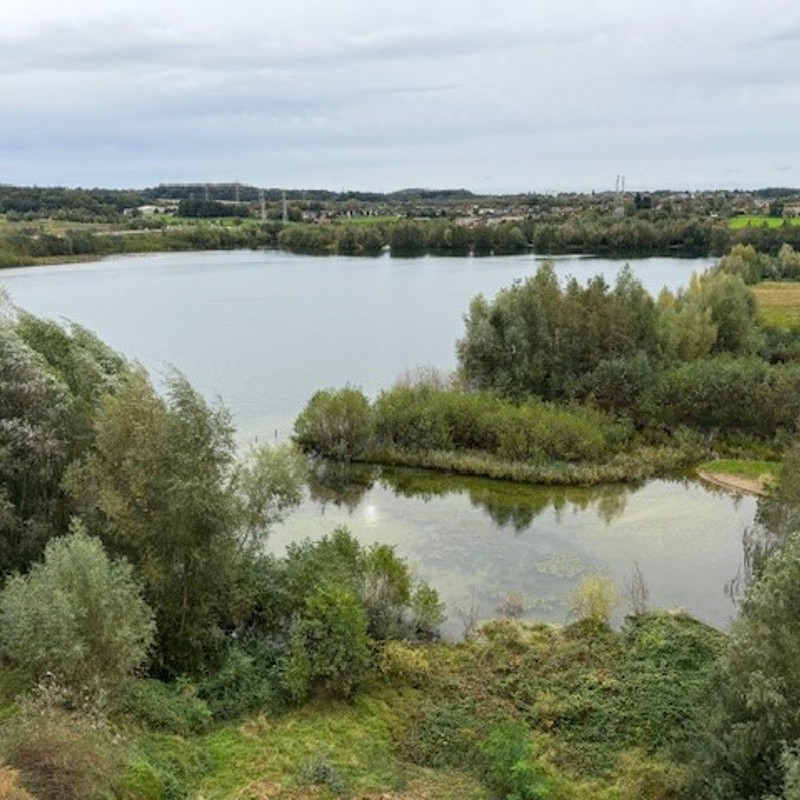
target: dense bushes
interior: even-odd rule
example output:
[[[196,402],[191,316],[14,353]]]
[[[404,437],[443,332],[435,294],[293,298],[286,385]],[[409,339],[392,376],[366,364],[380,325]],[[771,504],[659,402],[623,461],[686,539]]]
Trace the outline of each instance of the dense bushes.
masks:
[[[341,390],[325,390],[316,392],[294,423],[295,440],[302,448],[322,456],[343,460],[349,460],[360,457],[369,445],[372,434],[372,414],[367,400],[358,389],[346,388]]]
[[[562,407],[534,400],[516,404],[487,393],[434,389],[423,386],[400,386],[382,393],[371,408],[367,400],[353,388],[316,394],[295,424],[296,441],[305,449],[319,454],[342,458],[355,458],[388,451],[412,452],[433,451],[480,451],[510,461],[599,461],[617,453],[629,443],[632,432],[627,426],[617,423],[600,411],[585,407]],[[348,431],[345,440],[355,442],[355,447],[334,446],[330,443],[344,430]],[[312,428],[308,419],[318,417],[320,421]],[[347,412],[358,407],[358,415]],[[350,425],[357,417],[358,425]]]
[[[63,684],[74,688],[87,687],[118,690],[122,681],[144,662],[153,639],[154,627],[151,610],[145,605],[128,563],[110,561],[98,540],[89,538],[77,524],[68,537],[52,540],[47,547],[43,564],[35,564],[27,576],[14,576],[7,583],[0,597],[0,639],[4,656],[38,680],[50,674]]]

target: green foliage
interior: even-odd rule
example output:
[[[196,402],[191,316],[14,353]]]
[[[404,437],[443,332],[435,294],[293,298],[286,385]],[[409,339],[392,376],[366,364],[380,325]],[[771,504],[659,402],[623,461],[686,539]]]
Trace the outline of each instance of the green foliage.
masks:
[[[574,279],[561,288],[552,263],[544,263],[534,276],[501,291],[491,303],[480,296],[473,301],[465,318],[466,332],[457,346],[460,365],[468,384],[474,388],[491,389],[516,397],[533,394],[552,399],[568,396],[579,377],[593,370],[604,360],[657,354],[657,309],[653,300],[627,268],[620,273],[613,289],[599,276],[582,288]]]
[[[134,373],[101,405],[96,424],[96,441],[88,457],[69,472],[68,484],[91,530],[102,537],[111,551],[125,555],[134,565],[158,620],[158,667],[168,675],[197,674],[216,663],[223,650],[223,627],[238,624],[248,603],[247,572],[251,550],[262,542],[267,528],[300,499],[300,479],[305,473],[300,458],[289,448],[258,448],[237,464],[230,417],[224,408],[211,408],[177,372],[169,378],[166,400],[159,396],[143,373]]]
[[[206,702],[215,719],[235,719],[277,705],[274,671],[281,654],[280,648],[267,642],[249,643],[247,647],[237,644],[231,645],[220,668],[202,682],[199,688],[200,697]]]
[[[260,548],[265,536],[271,526],[282,521],[286,516],[302,499],[303,485],[308,473],[306,460],[296,448],[290,445],[274,446],[263,445],[251,448],[234,467],[232,481],[238,503],[239,530],[238,537],[241,548]]]
[[[96,443],[85,463],[71,472],[69,484],[82,509],[89,529],[102,537],[111,551],[125,555],[135,566],[157,618],[159,661],[166,672],[194,674],[215,657],[220,637],[220,627],[237,557],[235,498],[227,480],[235,452],[228,412],[211,409],[178,373],[169,378],[167,402],[158,396],[144,374],[132,374],[115,395],[106,397],[98,415]]]
[[[593,575],[583,579],[573,593],[570,604],[570,614],[579,621],[589,621],[603,625],[609,625],[615,609],[619,601],[618,593],[612,579],[599,575]]]
[[[109,690],[119,689],[119,683],[143,663],[153,639],[154,629],[152,613],[143,600],[130,566],[123,561],[110,561],[99,541],[89,537],[76,523],[67,537],[52,540],[46,548],[44,563],[35,565],[27,576],[14,576],[7,583],[0,597],[0,638],[5,656],[36,679],[51,673],[60,682],[70,686],[97,685]]]
[[[769,792],[778,793],[784,780],[784,743],[793,743],[800,739],[800,633],[798,629],[800,602],[796,589],[800,573],[800,534],[793,532],[784,539],[780,548],[770,555],[757,579],[748,586],[722,662],[720,705],[706,755],[709,762],[700,766],[701,782],[712,797],[761,798]]]
[[[372,433],[372,414],[369,402],[360,390],[349,387],[339,390],[325,390],[316,392],[294,423],[294,439],[302,449],[327,457],[343,460],[358,458],[367,449]]]
[[[211,722],[212,713],[205,701],[199,697],[195,686],[187,680],[179,680],[169,683],[151,679],[141,679],[136,681],[127,689],[122,706],[123,713],[137,723],[145,727],[149,730],[186,736],[204,731]]]
[[[756,358],[733,358],[724,356],[689,362],[661,372],[641,400],[641,410],[651,421],[674,427],[684,424],[703,431],[724,431],[729,434],[735,431],[762,438],[773,438],[780,429],[792,430],[800,413],[800,369],[795,365],[769,365]]]
[[[524,725],[512,723],[507,723],[491,730],[487,738],[482,745],[482,752],[485,759],[488,782],[497,793],[506,800],[543,800],[551,796],[551,783],[545,770],[535,763],[535,753],[528,739],[528,733]]]
[[[369,636],[377,640],[400,639],[423,640],[436,638],[443,618],[443,606],[435,590],[422,581],[414,581],[406,563],[397,557],[392,547],[380,544],[364,546],[345,528],[339,528],[315,542],[308,540],[288,545],[285,558],[278,562],[263,562],[260,567],[258,602],[262,611],[252,634],[258,636],[284,629],[299,615],[305,615],[310,597],[320,586],[329,585],[345,588],[355,596],[367,619]]]
[[[291,625],[288,650],[282,673],[282,685],[294,701],[299,702],[314,694],[345,698],[350,697],[361,684],[371,663],[371,655],[367,630],[367,614],[355,594],[349,589],[333,584],[323,584],[307,597],[303,610],[295,616]]]

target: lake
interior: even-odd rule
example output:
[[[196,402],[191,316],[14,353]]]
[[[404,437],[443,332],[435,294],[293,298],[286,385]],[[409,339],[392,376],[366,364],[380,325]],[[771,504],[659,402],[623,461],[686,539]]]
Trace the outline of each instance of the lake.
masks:
[[[115,257],[100,262],[3,270],[0,281],[16,304],[36,314],[79,322],[157,375],[169,364],[175,365],[208,397],[220,396],[234,414],[241,441],[286,439],[295,416],[316,389],[350,383],[374,395],[410,366],[429,365],[451,370],[455,365],[455,341],[462,331],[462,316],[475,293],[494,294],[502,287],[534,273],[541,259],[532,255],[483,258],[372,259],[300,256],[277,252],[235,251]],[[651,481],[641,486],[556,489],[450,478],[411,471],[390,471],[364,475],[344,492],[318,485],[299,510],[272,534],[272,546],[279,550],[295,537],[319,536],[345,523],[364,541],[390,542],[440,591],[451,612],[449,631],[454,634],[471,607],[490,617],[504,597],[518,594],[532,616],[563,622],[570,592],[583,575],[598,572],[611,575],[622,590],[636,562],[648,585],[653,607],[682,607],[714,625],[724,626],[734,610],[723,589],[740,567],[743,530],[754,522],[755,502],[750,498],[736,499],[687,480]],[[650,291],[684,286],[693,271],[704,269],[712,260],[631,259],[631,269]],[[558,273],[583,281],[600,272],[611,282],[624,262],[574,257],[554,258]]]

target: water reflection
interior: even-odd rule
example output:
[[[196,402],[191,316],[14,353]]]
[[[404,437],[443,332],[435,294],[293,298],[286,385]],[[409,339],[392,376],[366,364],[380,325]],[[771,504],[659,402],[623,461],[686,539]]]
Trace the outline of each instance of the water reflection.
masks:
[[[451,475],[426,470],[347,464],[318,461],[313,464],[308,484],[309,496],[323,508],[328,504],[354,511],[363,499],[364,495],[377,484],[392,491],[396,496],[427,501],[433,498],[464,495],[474,507],[483,511],[498,528],[512,530],[518,534],[529,528],[536,518],[546,510],[551,510],[559,521],[563,513],[581,511],[594,507],[599,518],[608,525],[624,512],[628,496],[640,489],[642,484],[613,484],[591,487],[537,486],[466,476]]]
[[[650,591],[652,607],[682,608],[721,628],[727,624],[735,608],[724,589],[742,564],[742,536],[755,517],[755,500],[708,490],[693,480],[656,480],[637,485],[611,485],[596,487],[546,487],[440,474],[431,471],[318,465],[309,484],[309,500],[271,535],[271,546],[278,552],[289,542],[307,537],[317,538],[344,524],[362,541],[388,543],[440,592],[452,615],[448,631],[457,635],[462,626],[458,620],[476,607],[480,617],[492,616],[509,595],[523,599],[528,617],[564,622],[571,592],[585,575],[601,573],[611,576],[622,594],[636,562]]]

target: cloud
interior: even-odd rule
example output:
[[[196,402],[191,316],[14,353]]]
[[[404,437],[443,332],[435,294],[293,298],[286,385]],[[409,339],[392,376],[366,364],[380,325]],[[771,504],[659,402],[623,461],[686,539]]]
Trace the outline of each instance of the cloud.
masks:
[[[789,2],[773,0],[769,13],[712,0],[673,0],[668,4],[635,4],[622,0],[512,0],[499,6],[479,0],[407,1],[403,4],[301,0],[277,5],[247,0],[230,0],[223,10],[209,0],[88,4],[74,0],[29,0],[10,9],[0,35],[0,152],[8,153],[2,180],[50,182],[45,176],[88,175],[82,182],[153,183],[166,178],[261,180],[280,173],[284,185],[322,185],[324,180],[366,189],[391,179],[402,185],[512,186],[535,189],[538,180],[590,187],[605,175],[641,173],[643,182],[684,165],[705,181],[728,181],[722,162],[742,164],[742,180],[755,181],[775,163],[791,163],[800,124],[800,83],[786,62],[787,46],[800,27],[800,17]],[[756,45],[753,30],[764,31]]]

